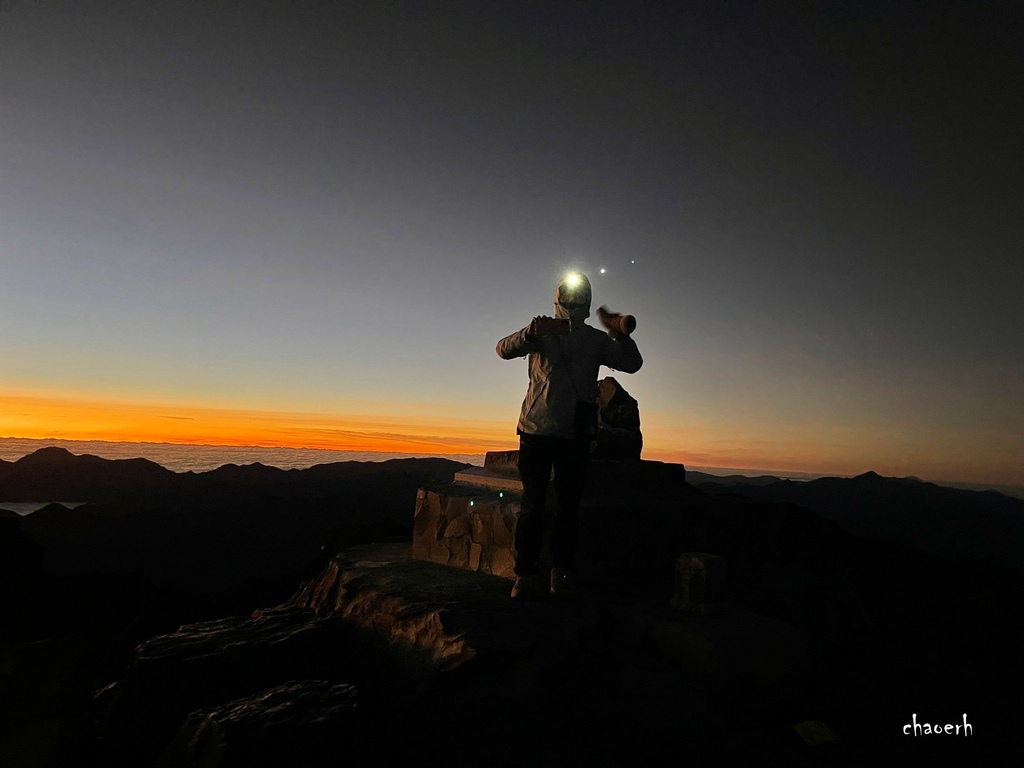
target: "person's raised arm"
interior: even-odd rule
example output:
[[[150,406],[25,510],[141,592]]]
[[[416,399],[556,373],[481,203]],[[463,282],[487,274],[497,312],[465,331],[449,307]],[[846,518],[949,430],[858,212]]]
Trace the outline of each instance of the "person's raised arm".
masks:
[[[537,349],[537,342],[540,337],[548,335],[561,335],[569,332],[569,323],[565,320],[543,316],[538,316],[533,318],[527,327],[510,335],[499,341],[496,347],[497,354],[504,359],[510,359],[527,355]]]
[[[609,336],[606,343],[604,357],[602,364],[615,370],[631,374],[636,372],[642,367],[643,359],[635,342],[629,335],[620,335],[616,340]]]
[[[496,351],[499,357],[503,359],[511,359],[524,356],[533,350],[533,341],[529,337],[529,326],[528,326],[500,340],[496,346]]]

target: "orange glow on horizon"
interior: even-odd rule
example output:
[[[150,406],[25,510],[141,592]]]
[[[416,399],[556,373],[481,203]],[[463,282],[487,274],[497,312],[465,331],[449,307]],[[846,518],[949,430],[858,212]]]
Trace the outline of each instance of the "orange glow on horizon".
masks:
[[[457,419],[440,414],[427,418],[404,415],[415,409],[403,405],[403,416],[327,414],[193,406],[119,402],[57,394],[42,395],[0,392],[0,436],[41,439],[98,440],[117,442],[152,442],[200,445],[245,446],[439,454],[479,454],[495,450],[510,450],[519,447],[513,424],[503,421]],[[766,456],[742,450],[715,451],[685,450],[663,447],[676,443],[673,435],[653,433],[645,441],[644,457],[653,460],[708,466],[739,467],[765,466]],[[690,445],[706,443],[715,435],[689,434]],[[784,466],[769,461],[768,465],[802,471],[803,466]]]
[[[45,439],[91,440],[325,449],[351,451],[376,451],[405,453],[472,454],[514,448],[517,440],[507,425],[444,418],[416,419],[369,415],[321,414],[145,404],[117,403],[56,396],[50,397],[0,394],[0,436]]]
[[[377,406],[386,413],[329,414],[146,403],[118,402],[57,393],[33,394],[0,390],[0,437],[282,448],[303,448],[435,455],[476,454],[519,447],[512,420],[457,418],[437,408],[406,403]],[[694,422],[683,428],[658,429],[658,419],[644,430],[644,458],[696,467],[736,468],[769,474],[790,472],[850,476],[872,470],[887,476],[915,475],[929,480],[1020,484],[1019,469],[1007,455],[978,455],[972,464],[957,456],[934,455],[925,444],[892,445],[881,451],[882,439],[855,439],[840,430],[812,430],[780,435],[769,426],[760,434],[728,435],[726,427]],[[432,413],[429,417],[409,414]]]

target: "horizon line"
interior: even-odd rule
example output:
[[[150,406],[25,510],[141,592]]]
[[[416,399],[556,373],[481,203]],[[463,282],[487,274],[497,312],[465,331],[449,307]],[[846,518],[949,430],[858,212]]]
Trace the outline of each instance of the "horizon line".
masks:
[[[0,441],[26,441],[34,443],[97,443],[113,445],[135,445],[174,446],[184,448],[237,449],[253,449],[269,451],[307,451],[321,453],[376,454],[396,458],[393,454],[414,458],[440,458],[452,460],[451,457],[483,457],[488,451],[463,451],[459,452],[375,450],[286,445],[262,445],[251,443],[201,443],[147,440],[107,440],[99,438],[35,437],[8,436],[0,436]],[[870,469],[855,474],[819,472],[749,467],[732,467],[692,464],[681,462],[665,462],[682,464],[687,471],[716,476],[735,475],[750,478],[763,476],[799,482],[805,482],[826,478],[849,479],[868,473],[874,473],[889,479],[912,479],[941,486],[969,490],[982,490],[987,489],[1024,499],[1024,486],[1006,483],[994,483],[960,480],[935,480],[909,475],[905,476],[885,475]],[[28,453],[23,453],[20,458],[48,446],[41,446]],[[659,454],[664,453],[656,448],[652,453]],[[662,459],[646,459],[658,462]],[[148,458],[142,456],[132,458]]]

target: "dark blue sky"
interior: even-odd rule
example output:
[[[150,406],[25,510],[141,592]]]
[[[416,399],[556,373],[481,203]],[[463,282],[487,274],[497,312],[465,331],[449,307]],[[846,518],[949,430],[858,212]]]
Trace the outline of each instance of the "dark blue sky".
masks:
[[[1021,341],[1023,81],[1016,6],[968,3],[759,3],[627,4],[67,2],[6,2],[0,10],[0,342],[1,390],[283,411],[464,419],[514,443],[515,416],[526,385],[525,367],[494,356],[495,341],[549,308],[554,286],[564,269],[583,268],[595,282],[595,301],[636,314],[645,368],[622,382],[640,400],[649,454],[711,465],[901,474],[1024,483],[1024,366]]]

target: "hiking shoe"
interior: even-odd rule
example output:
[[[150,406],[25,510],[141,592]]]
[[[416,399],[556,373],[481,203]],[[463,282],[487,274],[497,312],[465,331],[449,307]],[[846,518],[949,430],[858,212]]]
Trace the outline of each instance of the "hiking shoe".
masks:
[[[543,579],[535,575],[527,576],[521,576],[517,575],[510,595],[511,599],[524,600],[534,600],[539,599],[545,595]]]
[[[550,578],[550,594],[560,598],[568,598],[574,595],[575,580],[573,571],[569,569],[561,567],[555,567],[551,569]]]

